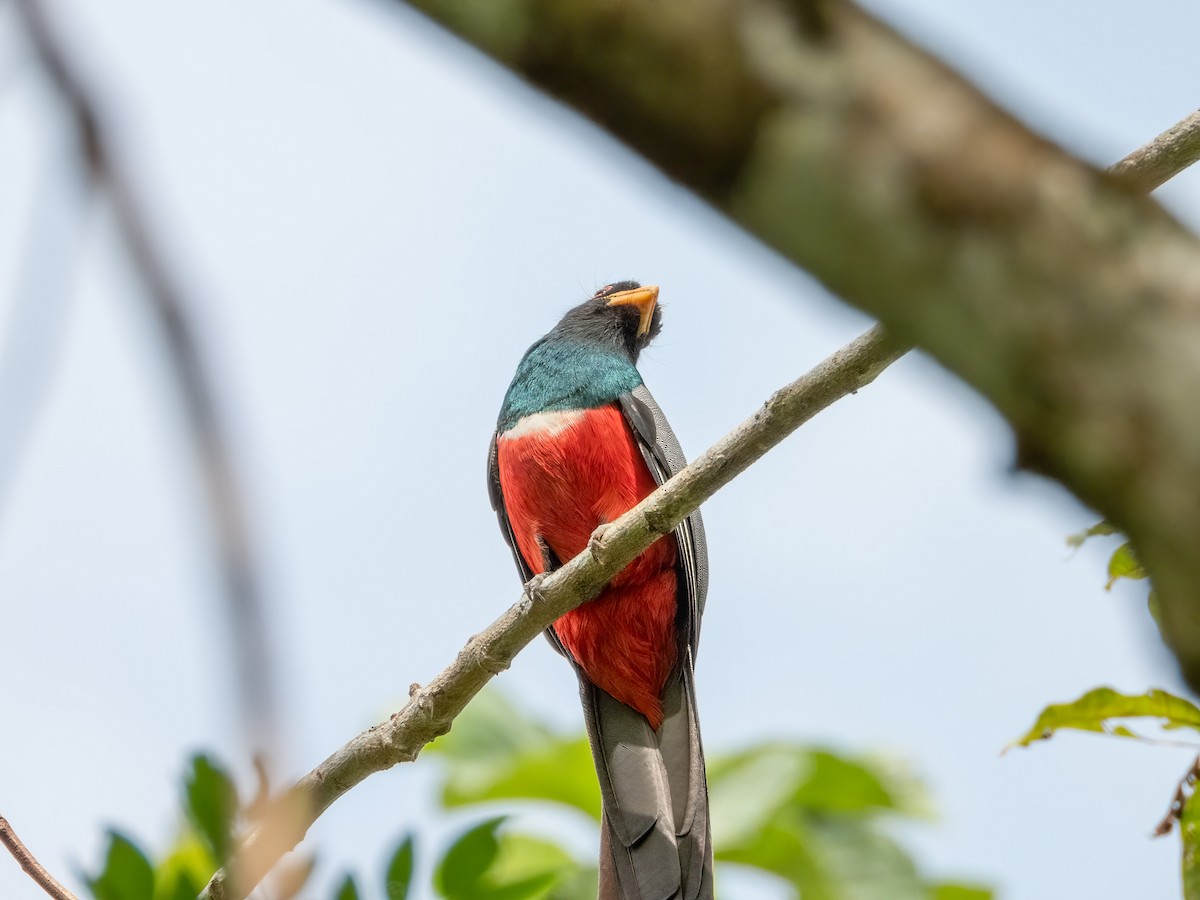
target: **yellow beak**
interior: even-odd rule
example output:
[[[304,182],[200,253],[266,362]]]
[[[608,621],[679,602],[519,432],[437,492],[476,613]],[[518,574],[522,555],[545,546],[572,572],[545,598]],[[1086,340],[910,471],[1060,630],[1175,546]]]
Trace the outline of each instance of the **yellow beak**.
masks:
[[[633,305],[639,310],[639,327],[637,333],[639,337],[649,332],[659,292],[658,286],[650,285],[620,292],[610,296],[607,301],[607,306],[624,305]]]

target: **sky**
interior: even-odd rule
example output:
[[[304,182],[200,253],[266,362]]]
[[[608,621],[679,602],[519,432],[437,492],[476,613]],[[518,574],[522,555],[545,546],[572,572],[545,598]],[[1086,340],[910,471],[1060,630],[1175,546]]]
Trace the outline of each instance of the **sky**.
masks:
[[[871,324],[571,112],[540,96],[400,6],[380,0],[175,0],[58,0],[71,40],[94,74],[153,206],[158,232],[193,292],[262,554],[281,700],[286,772],[299,776],[446,666],[463,643],[517,599],[519,587],[486,497],[483,461],[499,403],[521,353],[568,308],[605,283],[628,277],[661,285],[665,329],[640,368],[689,454],[699,453],[787,383]],[[928,783],[938,818],[901,833],[929,875],[992,882],[1004,898],[1177,896],[1177,840],[1150,838],[1192,753],[1076,734],[1000,757],[1043,706],[1097,686],[1182,689],[1134,584],[1103,592],[1106,544],[1070,554],[1063,539],[1097,518],[1054,484],[1012,471],[1012,435],[987,404],[929,360],[914,353],[806,426],[704,506],[712,574],[697,680],[709,753],[776,736],[902,759]],[[236,759],[243,751],[213,565],[183,424],[145,304],[102,204],[79,205],[63,124],[5,7],[0,8],[0,541],[0,812],[65,882],[95,864],[110,824],[161,847],[177,821],[179,773],[200,747]],[[1104,14],[1081,0],[875,0],[869,6],[963,72],[1036,129],[1099,165],[1113,162],[1196,108],[1193,44],[1200,8],[1180,0],[1146,0],[1136,16]],[[337,803],[312,830],[331,877],[344,865],[375,874],[399,835],[428,816],[436,774],[422,762],[374,777]],[[498,682],[524,705],[567,729],[580,725],[573,679],[561,661],[539,641]],[[1200,224],[1200,174],[1188,172],[1158,193],[1186,223]],[[0,897],[39,896],[17,866],[0,860]],[[769,885],[747,879],[728,883],[730,900],[774,896]]]

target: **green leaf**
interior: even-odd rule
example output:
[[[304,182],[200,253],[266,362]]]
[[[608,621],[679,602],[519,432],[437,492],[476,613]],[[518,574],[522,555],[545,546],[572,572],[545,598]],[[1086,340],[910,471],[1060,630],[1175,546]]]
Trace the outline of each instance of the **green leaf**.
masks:
[[[491,760],[485,764],[450,764],[443,790],[443,803],[449,808],[503,799],[548,801],[577,809],[598,822],[600,818],[600,794],[588,741],[582,737],[569,740],[550,738],[541,746],[526,748],[519,754]]]
[[[596,879],[593,873],[582,868],[567,851],[553,842],[526,835],[496,833],[506,818],[498,817],[481,823],[464,833],[448,850],[435,875],[435,885],[442,896],[456,900],[587,900],[596,896]]]
[[[1162,631],[1161,606],[1158,596],[1155,590],[1152,587],[1147,596],[1147,608],[1161,635]]]
[[[448,850],[435,872],[435,886],[441,895],[452,900],[467,900],[480,896],[479,889],[484,874],[499,854],[499,842],[496,836],[497,829],[508,817],[500,816],[485,821],[473,827],[459,837]]]
[[[1109,579],[1106,584],[1106,590],[1110,590],[1115,582],[1121,578],[1136,579],[1143,579],[1149,576],[1136,556],[1130,542],[1125,542],[1112,555],[1109,561],[1108,568]]]
[[[103,871],[96,877],[87,881],[96,900],[153,900],[155,880],[154,871],[147,857],[132,841],[115,831],[110,831],[108,835],[109,840]]]
[[[1157,689],[1138,695],[1125,695],[1108,688],[1097,688],[1088,692],[1073,702],[1048,706],[1042,710],[1033,726],[1011,746],[1027,746],[1039,740],[1049,739],[1057,730],[1064,728],[1101,733],[1124,737],[1136,737],[1128,728],[1113,725],[1110,720],[1121,718],[1148,717],[1160,719],[1163,728],[1190,728],[1200,731],[1200,709],[1187,700]]]
[[[990,889],[967,885],[946,883],[942,883],[931,886],[930,900],[993,900],[994,894]]]
[[[353,874],[347,873],[334,895],[335,900],[359,900],[359,892]]]
[[[714,758],[709,767],[709,778],[715,858],[768,871],[788,881],[805,900],[928,900],[929,892],[906,853],[877,827],[881,812],[925,810],[924,789],[894,766],[852,759],[826,750],[814,750],[791,744],[773,743],[754,747],[734,755]]]
[[[1196,799],[1197,795],[1194,790],[1184,804],[1179,823],[1179,829],[1182,843],[1181,862],[1182,886],[1184,900],[1200,900],[1200,802]]]
[[[890,772],[883,764],[851,759],[828,751],[781,743],[765,743],[735,754],[714,757],[707,767],[714,846],[731,848],[755,841],[760,830],[786,810],[799,815],[838,815],[866,818],[884,809],[912,813],[925,811],[924,789],[916,780],[903,775],[893,766]]]
[[[600,814],[600,794],[586,737],[557,735],[541,722],[519,711],[497,691],[484,691],[455,721],[452,731],[435,742],[428,749],[444,757],[447,767],[442,799],[446,807],[458,807],[504,799],[547,801],[576,808],[598,822]]]
[[[385,895],[388,900],[407,900],[411,885],[414,868],[414,839],[412,835],[408,835],[396,849],[387,867],[385,879]]]
[[[439,754],[457,761],[493,761],[499,759],[510,759],[530,750],[535,750],[555,738],[555,734],[541,722],[518,709],[497,690],[487,690],[478,695],[454,721],[451,731],[431,743],[424,752]]]
[[[804,900],[928,900],[929,889],[920,881],[912,861],[894,841],[882,834],[867,820],[852,818],[803,817],[788,813],[767,825],[752,844],[716,851],[717,860],[743,864],[776,874],[790,883]]]
[[[154,894],[155,900],[195,900],[204,886],[204,882],[193,882],[186,873],[180,873],[169,883],[169,887],[160,888],[157,880]]]
[[[193,757],[186,782],[186,809],[188,816],[211,849],[218,865],[223,865],[228,858],[232,847],[232,831],[239,804],[236,789],[230,777],[208,756],[200,754]]]
[[[579,873],[581,867],[565,849],[550,841],[524,834],[503,834],[500,838],[500,852],[487,874],[486,880],[493,891],[489,896],[542,898],[552,896],[560,898],[567,896],[558,889],[561,884]],[[589,900],[597,895],[594,880],[591,887]]]
[[[217,868],[217,864],[209,848],[190,828],[155,869],[154,900],[194,900]]]
[[[1116,528],[1106,521],[1102,521],[1080,533],[1068,536],[1066,540],[1069,546],[1073,548],[1078,548],[1088,539],[1093,536],[1110,535],[1118,533]]]

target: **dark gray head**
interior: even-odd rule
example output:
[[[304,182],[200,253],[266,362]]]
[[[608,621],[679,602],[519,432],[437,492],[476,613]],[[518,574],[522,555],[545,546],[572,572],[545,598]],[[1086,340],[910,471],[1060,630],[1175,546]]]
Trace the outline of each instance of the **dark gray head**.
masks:
[[[548,342],[559,340],[595,346],[627,356],[631,362],[636,362],[639,353],[661,331],[661,313],[657,303],[659,291],[657,286],[642,286],[636,281],[622,281],[604,286],[588,300],[568,311],[543,340]]]

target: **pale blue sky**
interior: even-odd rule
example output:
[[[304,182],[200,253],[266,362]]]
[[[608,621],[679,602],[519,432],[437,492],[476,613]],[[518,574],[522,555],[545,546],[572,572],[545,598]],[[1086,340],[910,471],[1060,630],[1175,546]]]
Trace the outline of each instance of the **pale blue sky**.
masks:
[[[666,330],[641,367],[689,453],[700,452],[783,384],[869,325],[599,133],[391,3],[354,0],[159,2],[144,0],[60,0],[119,114],[173,252],[194,285],[264,552],[284,699],[289,771],[298,774],[400,703],[411,681],[426,681],[519,592],[483,488],[484,450],[503,391],[521,352],[568,307],[603,283],[626,276],[662,285]],[[712,752],[775,735],[900,756],[928,780],[940,817],[903,835],[932,875],[977,877],[999,885],[1003,898],[1176,896],[1177,841],[1148,839],[1191,755],[1075,735],[999,758],[1040,707],[1105,682],[1129,690],[1178,685],[1134,587],[1102,592],[1103,549],[1068,556],[1062,538],[1095,518],[1052,484],[1010,474],[1011,436],[990,409],[929,361],[913,356],[816,420],[705,506],[714,573],[698,673],[706,745]],[[0,460],[20,459],[0,516],[0,651],[8,681],[0,697],[0,809],[56,873],[95,863],[105,823],[161,841],[176,819],[178,775],[191,749],[239,750],[213,577],[178,412],[142,307],[103,210],[93,209],[65,321],[38,355],[56,358],[23,455],[12,452],[13,416],[0,408]],[[1200,6],[1157,0],[1119,17],[1091,3],[876,0],[872,4],[1042,130],[1098,163],[1111,162],[1200,105],[1193,70]],[[0,348],[11,324],[12,285],[32,211],[64,200],[42,186],[61,152],[57,124],[0,8]],[[428,811],[431,774],[428,761],[372,779],[337,804],[313,830],[325,863],[378,871],[386,847]],[[511,694],[565,727],[579,724],[573,680],[560,660],[539,642],[500,681]],[[1190,172],[1160,193],[1187,222],[1200,223],[1200,177]],[[16,866],[0,858],[0,898],[38,896]],[[757,898],[761,885],[729,884],[731,900]]]

